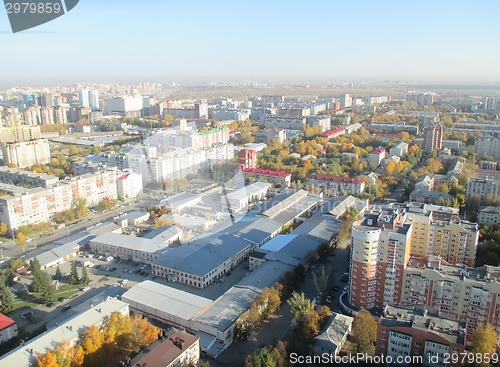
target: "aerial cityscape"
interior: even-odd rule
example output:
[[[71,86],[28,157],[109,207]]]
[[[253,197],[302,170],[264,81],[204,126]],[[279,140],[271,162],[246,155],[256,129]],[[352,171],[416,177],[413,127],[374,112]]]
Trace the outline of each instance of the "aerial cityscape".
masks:
[[[225,1],[153,2],[66,2],[63,16],[30,29],[11,34],[13,3],[0,13],[0,71],[0,367],[176,367],[374,365],[405,366],[500,366],[500,78],[497,16],[500,6],[493,2],[395,2],[347,4],[334,1],[237,3]]]

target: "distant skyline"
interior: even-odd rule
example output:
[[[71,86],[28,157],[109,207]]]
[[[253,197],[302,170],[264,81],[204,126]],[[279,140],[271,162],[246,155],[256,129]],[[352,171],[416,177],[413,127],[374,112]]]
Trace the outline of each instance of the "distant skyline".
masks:
[[[429,83],[487,83],[496,84],[500,82],[500,28],[498,24],[500,1],[368,1],[277,1],[161,0],[115,1],[82,0],[74,10],[51,22],[28,31],[12,34],[5,9],[0,10],[1,84],[6,84],[133,81],[237,81],[254,80],[275,82],[368,81],[396,80]]]

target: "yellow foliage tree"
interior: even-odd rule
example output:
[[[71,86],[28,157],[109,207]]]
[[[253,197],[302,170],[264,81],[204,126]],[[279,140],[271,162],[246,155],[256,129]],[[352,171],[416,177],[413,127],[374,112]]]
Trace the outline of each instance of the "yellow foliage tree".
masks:
[[[51,351],[48,352],[44,354],[40,354],[37,358],[37,366],[40,367],[61,367],[57,364],[56,357]]]

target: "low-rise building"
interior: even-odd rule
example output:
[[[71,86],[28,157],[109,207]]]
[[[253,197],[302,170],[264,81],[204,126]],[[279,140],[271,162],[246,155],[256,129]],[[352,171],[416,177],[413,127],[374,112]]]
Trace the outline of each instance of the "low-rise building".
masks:
[[[132,225],[136,226],[141,224],[149,220],[150,216],[150,212],[135,211],[122,215],[116,219],[120,222],[126,221],[126,223],[125,227],[128,226]]]
[[[226,195],[221,197],[221,206],[225,209],[229,207],[234,212],[239,212],[246,208],[248,208],[251,203],[254,203],[265,198],[268,190],[271,185],[270,183],[262,182],[255,182],[251,184],[242,188],[236,190]]]
[[[352,327],[353,318],[345,315],[334,312],[321,333],[315,337],[313,344],[314,348],[314,355],[320,356],[324,353],[327,353],[331,355],[338,356],[347,338],[351,331]]]
[[[440,205],[445,205],[449,203],[453,200],[453,196],[447,193],[438,191],[433,191],[415,190],[410,193],[410,201],[415,202],[422,203],[426,203]]]
[[[391,151],[389,153],[392,157],[393,155],[395,156],[402,157],[408,154],[408,143],[404,142],[401,142],[395,146],[389,150]]]
[[[432,176],[433,175],[425,174],[427,175],[420,176],[417,180],[415,184],[414,189],[417,191],[427,191],[425,192],[432,191],[432,190],[434,186],[434,180]]]
[[[254,246],[249,242],[233,235],[223,235],[205,244],[198,247],[184,245],[176,248],[171,248],[153,261],[152,268],[153,274],[166,278],[169,280],[186,284],[199,288],[204,288],[213,283],[240,263],[248,254]]]
[[[335,195],[360,194],[364,191],[365,185],[364,181],[360,179],[354,178],[321,174],[315,174],[308,179],[308,185],[317,187],[321,188],[325,190],[330,190],[331,195]]]
[[[173,332],[169,333],[165,339],[161,339],[147,348],[148,349],[131,360],[131,366],[164,367],[171,367],[196,365],[199,359],[200,351],[199,337],[189,334],[184,331],[174,329]]]
[[[161,241],[167,245],[173,243],[181,238],[183,230],[176,226],[166,226],[164,227],[160,227],[155,229],[143,236],[143,237],[148,239]]]
[[[10,318],[0,313],[0,345],[14,338],[18,335],[18,330],[16,322]]]
[[[369,154],[369,164],[373,165],[378,166],[386,156],[386,151],[383,147],[379,147],[372,150]]]
[[[478,217],[478,223],[483,225],[492,226],[500,224],[500,207],[497,207],[490,206],[486,207],[482,207],[480,211]]]
[[[244,168],[243,173],[246,180],[251,177],[262,178],[268,182],[283,186],[284,187],[289,187],[291,183],[291,173],[283,171],[277,171],[264,169],[254,168]]]
[[[335,138],[339,136],[343,135],[347,132],[346,131],[344,127],[338,127],[338,128],[325,132],[321,135],[323,137],[328,139]]]
[[[104,301],[77,315],[32,339],[10,352],[0,357],[0,364],[5,366],[28,367],[36,366],[36,362],[38,356],[54,349],[54,347],[65,341],[69,343],[70,346],[74,346],[84,331],[94,325],[99,327],[113,314],[118,312],[124,315],[129,315],[129,304],[113,298],[109,298]]]
[[[89,243],[91,250],[98,253],[123,259],[128,260],[130,259],[134,261],[149,264],[157,259],[168,249],[168,245],[164,242],[158,239],[150,239],[142,237],[138,237],[114,233],[105,233],[91,240]]]
[[[426,366],[446,366],[445,357],[453,354],[460,355],[464,354],[466,346],[465,322],[459,322],[440,317],[437,312],[431,312],[426,307],[416,308],[409,308],[386,306],[383,315],[379,320],[377,326],[377,337],[376,354],[392,358],[398,366],[407,366],[411,365],[409,356],[413,356],[422,360],[415,364]],[[463,362],[459,361],[456,365],[460,366]]]
[[[184,209],[196,206],[198,204],[202,201],[202,196],[186,192],[184,192],[173,196],[165,200],[164,201],[167,207],[174,213],[181,213]]]

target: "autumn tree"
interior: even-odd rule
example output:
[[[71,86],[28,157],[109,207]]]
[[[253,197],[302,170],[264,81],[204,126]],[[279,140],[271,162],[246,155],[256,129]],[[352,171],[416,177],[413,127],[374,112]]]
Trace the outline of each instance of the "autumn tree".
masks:
[[[46,352],[48,353],[38,355],[37,360],[37,366],[40,367],[60,367],[57,363],[56,357],[55,354],[50,351]]]
[[[490,323],[486,325],[479,325],[474,331],[471,336],[470,341],[472,346],[468,352],[475,354],[482,354],[483,358],[481,362],[474,363],[474,366],[489,366],[490,364],[483,361],[487,359],[487,357],[491,360],[492,354],[496,352],[498,336],[495,330]],[[473,360],[477,360],[477,358],[473,358]]]
[[[103,341],[103,335],[95,325],[94,325],[89,328],[83,332],[82,337],[82,345],[85,352],[85,362],[90,366],[94,365],[96,360],[96,352],[102,347]]]
[[[308,310],[303,316],[301,320],[300,327],[300,331],[302,339],[308,344],[312,342],[312,341],[319,333],[321,327],[320,322],[321,319],[317,312],[313,309]]]
[[[356,316],[353,321],[352,330],[352,334],[354,342],[357,345],[358,351],[363,353],[370,352],[376,339],[377,328],[377,324],[370,313],[365,309],[361,309]]]
[[[3,223],[0,223],[0,236],[4,236],[7,232],[8,231],[8,227],[7,224]]]
[[[287,301],[290,307],[291,312],[295,321],[299,321],[302,317],[304,315],[310,310],[314,308],[314,304],[312,300],[307,298],[304,293],[298,293],[294,291],[291,296]]]
[[[27,240],[26,236],[20,232],[17,232],[15,237],[15,241],[18,246],[21,247],[22,251],[24,252]]]
[[[82,345],[79,345],[74,348],[73,356],[71,362],[71,367],[82,367],[82,366],[84,362],[85,353],[83,348]]]
[[[134,315],[131,319],[131,324],[132,332],[131,336],[132,340],[132,350],[139,351],[143,347],[148,346],[154,342],[158,339],[158,328],[153,325],[140,315]]]
[[[72,353],[72,349],[67,341],[61,343],[54,348],[53,353],[56,359],[56,362],[59,367],[71,367]]]

